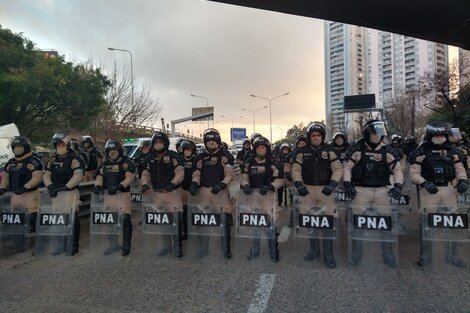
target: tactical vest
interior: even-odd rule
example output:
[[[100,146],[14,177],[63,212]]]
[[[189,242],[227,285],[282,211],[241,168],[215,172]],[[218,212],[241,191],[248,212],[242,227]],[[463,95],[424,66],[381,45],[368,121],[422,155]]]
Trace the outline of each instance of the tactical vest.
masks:
[[[146,157],[150,154],[150,152],[146,154],[141,153],[140,155],[135,158],[135,164],[137,168],[139,176],[140,178],[142,174],[142,173],[145,168],[145,162],[144,162]]]
[[[194,158],[193,156],[190,160],[183,159],[184,173],[185,171],[184,178],[182,184],[182,188],[187,191],[192,181],[192,175],[196,167],[194,160]]]
[[[380,150],[371,150],[364,146],[361,146],[361,160],[352,168],[352,180],[357,186],[370,187],[381,187],[390,185],[389,176],[390,178],[390,172],[387,160],[387,149],[384,145]]]
[[[125,176],[126,172],[123,167],[124,163],[122,159],[120,162],[116,162],[104,161],[103,166],[102,164],[103,170],[103,189],[107,190],[111,185],[117,189],[122,181],[125,180]],[[130,192],[130,187],[129,185],[123,192]]]
[[[56,185],[60,187],[64,187],[73,176],[73,171],[71,167],[72,166],[72,162],[75,158],[75,154],[69,153],[64,157],[57,155],[54,158],[54,163],[52,163],[50,167],[52,184]]]
[[[98,159],[96,151],[96,148],[94,148],[89,152],[87,152],[88,156],[87,172],[88,171],[96,171],[96,170],[98,166]]]
[[[342,148],[336,147],[334,147],[332,148],[334,153],[335,153],[338,159],[341,163],[343,162],[346,156],[346,147],[343,146]]]
[[[222,154],[220,149],[216,154],[211,154],[207,153],[203,154],[202,160],[203,164],[202,163],[201,180],[201,186],[206,187],[211,187],[223,180],[225,178],[224,167],[222,164]]]
[[[151,175],[151,182],[154,190],[158,189],[162,189],[169,184],[170,184],[175,175],[172,163],[172,158],[168,153],[160,157],[156,155],[152,160],[148,163]]]
[[[263,186],[267,186],[271,184],[274,180],[273,176],[272,163],[267,158],[264,163],[260,163],[253,159],[249,164],[249,180],[251,188],[259,188]]]
[[[324,185],[328,184],[331,179],[332,174],[331,165],[329,158],[329,149],[325,146],[320,147],[322,148],[316,149],[303,149],[298,152],[303,154],[302,177],[304,184],[317,186]]]
[[[421,169],[421,174],[423,178],[434,183],[439,186],[446,186],[456,177],[455,173],[453,156],[451,154],[443,155],[439,153],[433,153],[430,149],[425,152],[425,158],[423,161]],[[446,150],[448,154],[450,150]]]
[[[14,191],[22,187],[29,181],[32,179],[32,173],[27,167],[28,164],[31,164],[31,159],[29,157],[23,160],[12,159],[8,162],[7,166],[9,177],[9,190]],[[31,190],[37,190],[37,185],[36,187]]]

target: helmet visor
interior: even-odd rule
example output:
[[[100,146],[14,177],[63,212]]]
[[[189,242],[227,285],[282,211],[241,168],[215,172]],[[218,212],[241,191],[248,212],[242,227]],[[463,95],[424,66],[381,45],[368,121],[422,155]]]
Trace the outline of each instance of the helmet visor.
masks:
[[[368,124],[368,129],[369,129],[371,134],[375,134],[381,136],[386,136],[387,134],[384,122],[380,121],[376,121],[378,122],[374,122],[369,125]]]
[[[459,140],[463,139],[462,138],[459,128],[451,128],[449,132],[449,135],[459,141]]]

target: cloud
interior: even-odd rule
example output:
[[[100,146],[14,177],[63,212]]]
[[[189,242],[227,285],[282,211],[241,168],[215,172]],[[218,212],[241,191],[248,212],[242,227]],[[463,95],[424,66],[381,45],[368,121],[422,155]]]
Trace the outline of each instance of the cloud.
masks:
[[[207,96],[216,110],[216,127],[227,133],[230,122],[219,115],[236,116],[242,114],[247,117],[236,123],[249,128],[247,132],[252,132],[252,114],[241,111],[242,107],[256,109],[268,103],[250,97],[250,92],[270,98],[290,90],[290,95],[273,101],[273,133],[279,135],[279,127],[284,128],[284,133],[291,125],[324,118],[323,22],[318,20],[204,1],[173,0],[145,1],[94,1],[90,0],[74,1],[29,1],[23,0],[6,3],[0,13],[3,26],[18,32],[22,31],[42,48],[53,48],[75,61],[83,62],[90,59],[111,69],[115,60],[120,67],[129,66],[129,56],[123,53],[107,51],[109,46],[131,50],[133,54],[136,86],[144,84],[150,87],[153,95],[159,98],[164,107],[163,116],[168,121],[190,115],[191,107],[205,105],[205,100],[190,97],[191,93]],[[256,119],[262,133],[269,134],[269,110],[257,112]]]

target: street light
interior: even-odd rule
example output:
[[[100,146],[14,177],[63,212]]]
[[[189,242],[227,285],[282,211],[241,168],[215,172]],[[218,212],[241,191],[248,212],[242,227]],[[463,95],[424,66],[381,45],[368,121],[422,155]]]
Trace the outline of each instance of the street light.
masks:
[[[272,98],[268,98],[259,96],[252,94],[249,95],[252,97],[263,99],[269,101],[270,120],[270,140],[272,143],[272,111],[271,104],[272,100],[276,99],[280,97],[285,96],[289,94],[289,92],[287,92],[285,93],[280,95]]]
[[[253,114],[253,133],[255,133],[255,113],[263,109],[267,108],[267,106],[265,106],[256,110],[251,110],[243,108],[241,109],[244,111],[252,112]]]
[[[196,95],[195,94],[191,94],[192,97],[195,97],[205,99],[206,103],[207,108],[209,106],[209,102],[207,97]],[[210,120],[208,120],[208,128],[210,128]]]
[[[120,51],[129,53],[131,62],[131,85],[132,91],[131,98],[132,108],[134,108],[134,81],[133,62],[133,58],[132,54],[129,50],[123,49],[114,48],[108,47],[107,49],[111,51]]]
[[[232,143],[232,145],[234,141],[233,138],[233,122],[234,120],[239,118],[243,118],[243,115],[235,117],[230,117],[222,115],[221,116],[221,117],[226,118],[231,120],[231,133],[230,131],[231,135]]]

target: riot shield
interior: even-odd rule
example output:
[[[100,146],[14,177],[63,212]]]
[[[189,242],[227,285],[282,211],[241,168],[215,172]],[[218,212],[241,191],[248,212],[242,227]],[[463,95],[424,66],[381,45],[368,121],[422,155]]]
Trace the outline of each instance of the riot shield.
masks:
[[[18,253],[24,252],[29,248],[30,228],[30,215],[25,207],[12,201],[12,195],[10,192],[0,196],[0,252],[1,256],[7,256]]]
[[[347,197],[344,191],[344,188],[342,183],[340,183],[336,189],[334,194],[335,198],[336,207],[338,211],[338,226],[345,227],[347,226],[347,209],[350,208],[351,202],[351,198]]]
[[[270,191],[265,195],[261,195],[258,189],[253,189],[251,195],[246,195],[240,190],[237,197],[236,216],[235,215],[236,232],[236,250],[239,251],[239,258],[243,258],[245,262],[248,260],[252,266],[258,266],[263,267],[279,261],[279,252],[277,239],[278,203],[276,192]]]
[[[47,192],[42,192],[40,205],[36,223],[36,231],[35,254],[38,257],[52,257],[57,258],[66,255],[71,255],[73,250],[73,232],[75,220],[78,218],[75,210],[78,200],[77,194],[67,191],[57,193],[57,197],[51,198]]]
[[[413,207],[417,208],[417,203],[415,203],[416,197],[416,193],[414,188],[412,189],[403,189],[400,199],[397,200],[390,197],[390,202],[395,213],[397,218],[397,235],[415,235],[418,231],[418,212],[412,210]]]
[[[143,238],[144,256],[147,258],[160,258],[165,257],[169,258],[176,257],[178,258],[183,256],[182,246],[180,241],[182,224],[181,215],[181,208],[178,208],[174,205],[168,205],[166,201],[161,201],[164,194],[152,191],[148,191],[143,197],[142,201],[143,215]]]
[[[336,267],[336,258],[338,255],[338,209],[334,206],[332,207],[320,206],[314,203],[309,195],[303,197],[299,196],[295,205],[295,262],[301,266],[315,266],[322,267],[321,263],[330,268]]]
[[[420,222],[421,232],[420,241],[421,245],[419,265],[425,266],[429,269],[437,271],[455,270],[467,267],[470,261],[470,233],[469,228],[470,206],[467,202],[454,205],[424,206],[420,212]]]
[[[398,251],[397,222],[396,211],[390,206],[353,205],[349,212],[349,264],[353,267],[369,270],[381,270],[387,268],[398,268],[399,264]]]
[[[123,225],[122,216],[122,211],[121,206],[124,204],[123,193],[118,191],[115,195],[110,195],[105,192],[104,194],[92,194],[91,201],[90,228],[90,256],[97,260],[104,258],[106,261],[119,258],[121,254]]]
[[[224,208],[227,200],[221,199],[220,204],[212,204],[205,201],[201,201],[201,194],[193,197],[189,197],[188,202],[188,219],[187,223],[188,231],[188,255],[190,260],[197,262],[201,261],[205,263],[209,262],[214,263],[219,263],[225,258],[227,259],[231,258],[230,252],[231,238],[231,228],[233,221],[231,214],[224,213]]]

